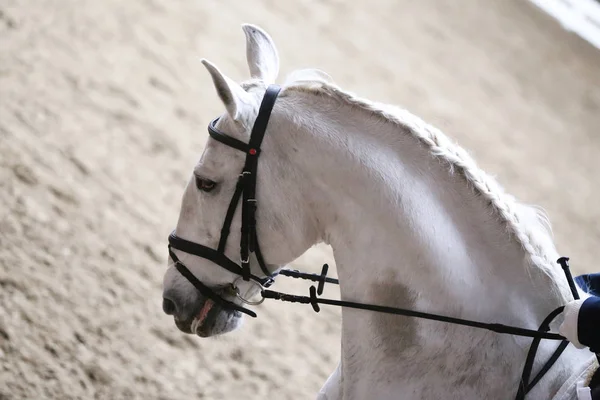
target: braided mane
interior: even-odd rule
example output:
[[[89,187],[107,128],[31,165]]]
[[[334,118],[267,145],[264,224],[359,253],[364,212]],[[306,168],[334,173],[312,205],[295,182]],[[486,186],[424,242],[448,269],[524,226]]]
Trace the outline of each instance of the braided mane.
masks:
[[[416,139],[428,148],[431,155],[447,166],[449,173],[460,175],[469,186],[480,196],[485,199],[511,235],[515,238],[527,255],[529,263],[538,266],[551,277],[550,271],[556,271],[555,251],[549,219],[541,208],[520,203],[500,186],[494,178],[478,167],[475,161],[468,153],[439,130],[407,111],[394,106],[373,102],[342,90],[327,80],[318,79],[303,79],[290,82],[286,85],[282,95],[295,91],[333,98],[340,102],[360,109],[403,128],[402,131]]]

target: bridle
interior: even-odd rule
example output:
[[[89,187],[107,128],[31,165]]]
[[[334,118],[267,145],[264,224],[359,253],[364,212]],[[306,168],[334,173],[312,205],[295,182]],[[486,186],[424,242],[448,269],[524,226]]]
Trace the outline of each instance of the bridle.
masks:
[[[217,130],[216,124],[220,118],[212,120],[208,127],[209,135],[214,139],[228,146],[246,153],[245,164],[238,178],[235,190],[229,205],[221,231],[219,243],[216,250],[209,247],[180,238],[173,231],[169,237],[169,254],[179,272],[185,277],[205,296],[221,306],[241,312],[256,318],[254,312],[225,299],[213,290],[199,281],[177,257],[171,249],[174,248],[209,260],[231,272],[240,276],[245,281],[252,281],[263,287],[269,287],[273,282],[274,275],[269,272],[262,255],[258,241],[256,230],[256,178],[260,149],[271,113],[281,88],[275,85],[270,85],[267,89],[260,106],[258,114],[251,132],[249,143],[245,143]],[[231,224],[240,199],[242,200],[242,217],[240,247],[240,265],[228,258],[224,253],[230,231]],[[254,254],[262,271],[266,277],[262,278],[251,273],[250,266],[250,254]]]
[[[413,317],[485,329],[500,333],[529,337],[533,338],[524,367],[516,399],[521,400],[535,386],[558,359],[569,343],[563,336],[550,332],[550,324],[563,311],[564,306],[557,308],[546,317],[537,331],[523,328],[494,323],[487,323],[398,308],[320,298],[325,283],[339,284],[337,279],[327,277],[327,265],[324,265],[321,274],[310,274],[284,269],[275,274],[268,270],[261,252],[256,231],[256,188],[258,160],[260,149],[274,104],[281,89],[276,85],[269,85],[264,95],[248,144],[219,131],[216,127],[218,117],[209,123],[208,130],[210,136],[221,143],[245,153],[246,157],[244,166],[240,174],[222,226],[218,248],[214,249],[179,237],[173,232],[169,235],[169,254],[179,272],[203,295],[226,309],[243,313],[256,318],[255,312],[226,299],[220,294],[197,279],[171,249],[175,249],[207,259],[235,274],[245,281],[251,282],[261,289],[262,300],[255,302],[244,299],[240,294],[235,281],[230,288],[243,303],[252,305],[257,304],[268,298],[284,301],[311,304],[316,313],[320,310],[319,304],[331,305]],[[309,296],[299,296],[268,290],[274,281],[274,277],[278,274],[318,282],[318,288],[310,287]],[[239,265],[224,254],[233,218],[241,198],[242,216]],[[537,350],[542,339],[557,340],[561,341],[556,350],[534,378],[530,379]],[[562,267],[575,300],[579,298],[568,264],[568,258],[562,257],[557,261]],[[252,273],[250,267],[250,257],[253,253],[265,277],[260,277]]]

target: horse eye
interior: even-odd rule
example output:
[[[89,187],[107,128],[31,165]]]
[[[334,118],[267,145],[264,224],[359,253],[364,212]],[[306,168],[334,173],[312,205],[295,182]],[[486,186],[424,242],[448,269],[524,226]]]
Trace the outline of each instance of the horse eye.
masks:
[[[197,188],[205,192],[209,192],[213,190],[216,186],[216,182],[212,181],[213,180],[206,179],[196,176],[195,179]]]

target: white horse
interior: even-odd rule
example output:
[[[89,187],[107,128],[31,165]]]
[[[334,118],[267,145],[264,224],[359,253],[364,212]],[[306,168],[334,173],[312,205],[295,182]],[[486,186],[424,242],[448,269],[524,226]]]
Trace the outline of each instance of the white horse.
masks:
[[[274,106],[262,146],[257,185],[257,231],[264,258],[272,273],[295,259],[316,243],[325,242],[333,248],[343,300],[399,307],[486,322],[496,322],[535,330],[550,311],[573,300],[549,232],[548,220],[539,209],[520,204],[474,162],[468,154],[439,131],[405,110],[363,99],[336,87],[324,72],[304,69],[289,76]],[[342,309],[342,359],[317,397],[321,399],[514,399],[531,339],[449,324],[359,310]],[[210,138],[184,192],[176,233],[180,237],[215,248],[245,154]],[[220,131],[247,143],[266,86],[276,80],[280,64],[273,40],[257,26],[243,25],[247,40],[247,58],[252,79],[242,84],[235,83],[207,61],[203,60],[226,111],[217,124]],[[241,315],[207,301],[171,264],[164,278],[164,311],[174,315],[179,329],[207,337],[231,331],[240,325]],[[592,353],[570,346],[530,394],[527,399],[576,399],[574,381],[596,366]],[[175,253],[207,287],[223,288],[239,277],[208,260],[175,249]],[[238,260],[240,215],[238,207],[224,254]],[[534,366],[534,375],[555,349],[557,341],[542,341]],[[254,258],[250,260],[252,273],[264,277]],[[257,290],[243,281],[242,290]],[[220,294],[240,304],[232,295]],[[214,317],[206,317],[212,306]]]

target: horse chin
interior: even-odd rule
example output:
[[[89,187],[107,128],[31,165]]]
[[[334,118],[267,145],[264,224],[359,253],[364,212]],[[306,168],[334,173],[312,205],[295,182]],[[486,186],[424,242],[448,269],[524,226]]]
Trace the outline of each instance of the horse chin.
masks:
[[[215,336],[230,332],[241,326],[242,322],[242,314],[237,311],[228,310],[214,303],[210,300],[206,300],[199,309],[195,316],[185,321],[175,319],[175,323],[179,330],[188,334],[194,334],[203,338]]]
[[[209,320],[206,320],[202,323],[196,325],[194,332],[197,336],[204,338],[224,334],[232,331],[240,327],[242,323],[242,315],[237,311],[232,311],[222,310],[215,317]]]

